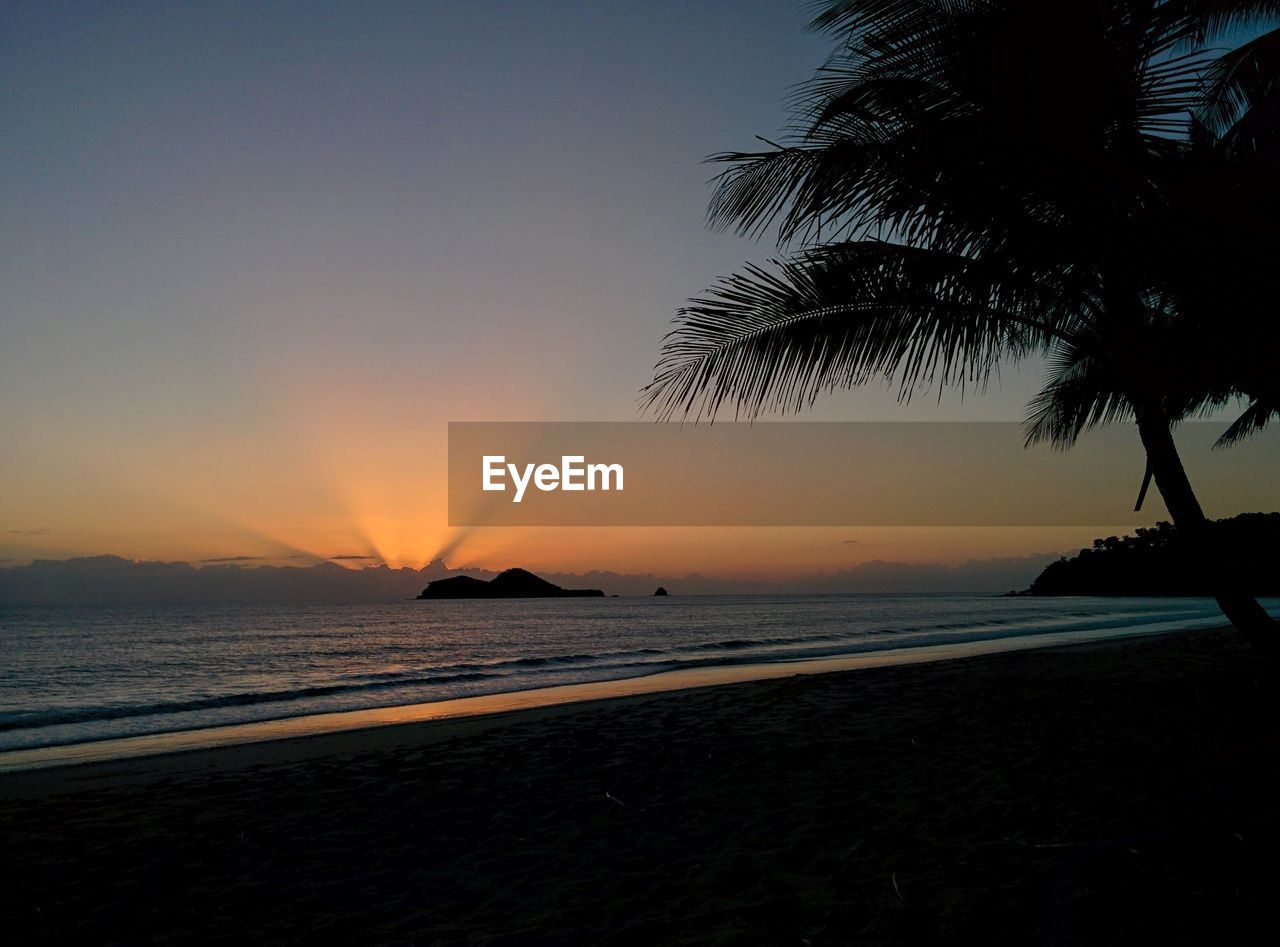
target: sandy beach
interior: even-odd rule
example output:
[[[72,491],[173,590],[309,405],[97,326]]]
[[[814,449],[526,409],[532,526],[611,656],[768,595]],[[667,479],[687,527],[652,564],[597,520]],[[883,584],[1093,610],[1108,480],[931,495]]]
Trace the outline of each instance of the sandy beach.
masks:
[[[1270,722],[1274,675],[1231,631],[1221,630],[755,682],[0,776],[0,838],[4,848],[3,922],[19,943],[263,943],[458,944],[586,943],[783,944],[1242,942],[1251,925],[1269,923],[1280,818],[1274,810],[1276,737]]]

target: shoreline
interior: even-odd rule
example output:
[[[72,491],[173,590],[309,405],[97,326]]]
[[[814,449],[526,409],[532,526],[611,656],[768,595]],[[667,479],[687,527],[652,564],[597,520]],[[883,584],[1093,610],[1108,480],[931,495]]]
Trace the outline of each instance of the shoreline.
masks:
[[[0,833],[14,871],[0,888],[0,921],[23,943],[302,943],[453,944],[846,943],[1242,943],[1271,918],[1280,830],[1273,765],[1280,738],[1269,724],[1275,674],[1235,632],[1222,629],[1116,639],[835,673],[793,676],[191,752],[9,773],[0,779]]]
[[[262,745],[264,757],[269,757],[274,746],[333,737],[353,736],[393,728],[438,726],[451,721],[519,715],[553,707],[590,705],[594,703],[798,676],[851,672],[865,669],[959,660],[972,657],[1191,633],[1221,627],[1217,622],[1195,627],[1171,629],[1146,625],[1020,635],[793,660],[705,666],[597,682],[577,683],[403,705],[277,718],[268,720],[0,752],[0,783],[10,774],[57,768],[99,765]],[[323,753],[326,748],[314,744],[311,751]],[[288,753],[296,759],[297,747]]]

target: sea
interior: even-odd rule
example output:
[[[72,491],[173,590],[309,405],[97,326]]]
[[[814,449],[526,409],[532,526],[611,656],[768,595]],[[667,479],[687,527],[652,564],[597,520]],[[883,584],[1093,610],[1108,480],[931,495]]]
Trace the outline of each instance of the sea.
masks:
[[[292,607],[251,605],[165,606],[0,606],[0,751],[55,746],[334,712],[406,705],[576,683],[640,677],[683,668],[800,660],[877,651],[1038,636],[1084,640],[1209,627],[1225,623],[1210,599],[1098,598],[1022,598],[859,594],[853,595],[719,596],[529,600],[409,601],[378,605]],[[1274,613],[1280,612],[1280,599],[1264,603]]]

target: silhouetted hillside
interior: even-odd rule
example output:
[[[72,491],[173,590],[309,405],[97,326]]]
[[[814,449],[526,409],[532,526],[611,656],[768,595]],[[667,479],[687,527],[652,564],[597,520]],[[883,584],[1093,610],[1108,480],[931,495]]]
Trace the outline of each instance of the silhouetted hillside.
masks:
[[[1071,559],[1063,558],[1047,566],[1025,594],[1035,595],[1166,596],[1206,596],[1212,594],[1202,564],[1206,548],[1217,558],[1227,557],[1229,567],[1243,580],[1246,590],[1255,595],[1280,596],[1280,513],[1251,513],[1213,522],[1206,543],[1188,543],[1181,532],[1169,523],[1160,523],[1154,528],[1137,529],[1136,535],[1100,539]]]

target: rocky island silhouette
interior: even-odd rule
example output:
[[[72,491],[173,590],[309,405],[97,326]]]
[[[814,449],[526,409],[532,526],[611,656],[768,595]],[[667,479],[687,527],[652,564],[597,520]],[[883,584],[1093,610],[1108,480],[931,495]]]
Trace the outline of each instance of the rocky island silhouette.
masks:
[[[430,582],[417,599],[522,598],[585,597],[604,597],[604,591],[597,589],[564,589],[522,568],[511,568],[486,581],[466,576],[456,576]]]

